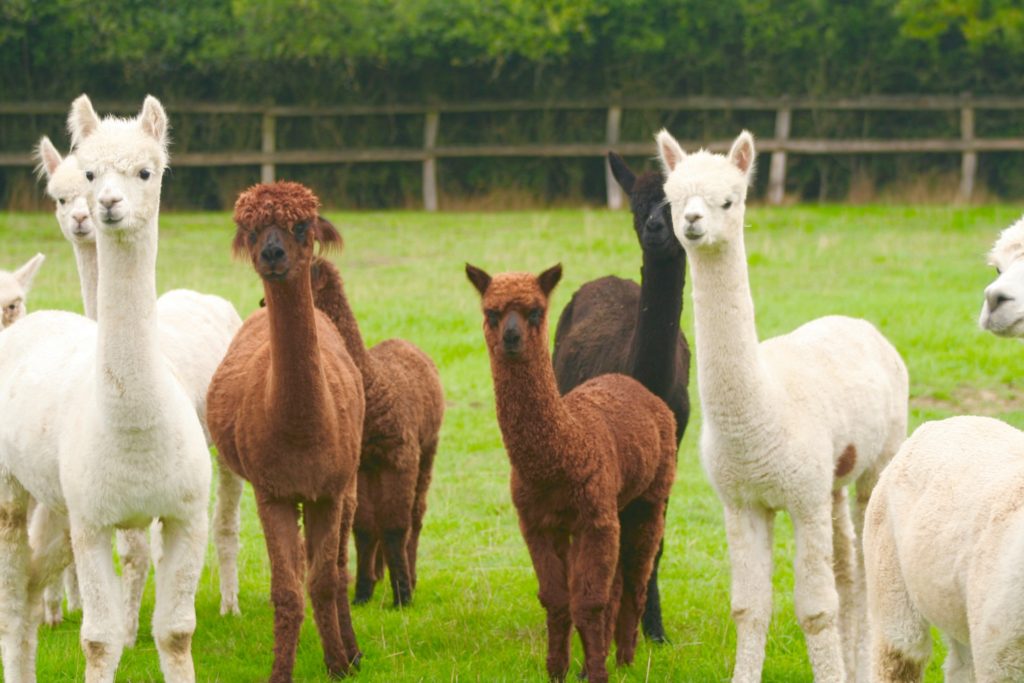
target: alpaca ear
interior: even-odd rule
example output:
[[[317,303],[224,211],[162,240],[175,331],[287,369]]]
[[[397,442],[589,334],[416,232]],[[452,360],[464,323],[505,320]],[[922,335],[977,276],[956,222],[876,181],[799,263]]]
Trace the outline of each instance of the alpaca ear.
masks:
[[[23,290],[28,291],[37,272],[45,259],[45,257],[42,253],[38,253],[14,272],[14,276]]]
[[[100,120],[92,105],[91,101],[87,95],[82,94],[72,102],[71,108],[68,116],[67,125],[71,138],[72,148],[76,147],[82,140],[96,131],[100,124]]]
[[[317,215],[314,234],[319,242],[323,250],[332,249],[341,249],[343,244],[342,237],[335,227],[327,220]]]
[[[613,151],[609,151],[607,156],[609,165],[613,175],[620,186],[627,195],[630,195],[635,184],[636,176],[631,170],[621,156]]]
[[[250,255],[248,244],[248,231],[242,228],[241,225],[236,225],[236,232],[231,247],[232,255],[236,258],[243,260],[247,259]]]
[[[662,164],[664,175],[667,176],[682,162],[686,155],[682,148],[677,141],[667,130],[663,128],[656,137],[660,160]]]
[[[551,292],[561,279],[562,275],[562,265],[559,263],[541,273],[537,278],[540,286],[545,296],[549,296]]]
[[[492,280],[491,276],[481,269],[466,263],[465,268],[466,275],[470,281],[477,289],[481,296],[485,294]]]
[[[756,158],[753,135],[748,131],[744,129],[734,142],[728,155],[729,161],[737,167],[743,174],[749,178],[752,174]]]
[[[47,136],[43,136],[34,151],[34,156],[37,160],[36,172],[39,178],[45,177],[50,178],[62,161],[62,159],[58,151]]]
[[[162,146],[166,145],[168,125],[167,115],[159,100],[151,95],[147,95],[145,99],[141,110],[138,119],[143,131],[150,135],[159,142]]]

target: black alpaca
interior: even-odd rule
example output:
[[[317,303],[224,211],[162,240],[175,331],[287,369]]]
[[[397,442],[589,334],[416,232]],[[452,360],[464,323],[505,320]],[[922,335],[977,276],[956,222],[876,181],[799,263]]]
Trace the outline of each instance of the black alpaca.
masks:
[[[609,151],[608,159],[615,178],[630,198],[635,228],[643,253],[641,285],[610,275],[587,283],[576,291],[560,316],[556,331],[553,363],[559,389],[563,395],[587,380],[602,374],[617,372],[634,377],[653,393],[664,400],[675,415],[677,447],[684,434],[690,411],[688,392],[690,353],[688,344],[679,327],[685,278],[685,253],[675,236],[660,174],[649,171],[637,177],[618,154]],[[642,622],[644,634],[656,643],[666,641],[662,619],[657,577],[662,552],[660,547],[649,583],[646,606]]]

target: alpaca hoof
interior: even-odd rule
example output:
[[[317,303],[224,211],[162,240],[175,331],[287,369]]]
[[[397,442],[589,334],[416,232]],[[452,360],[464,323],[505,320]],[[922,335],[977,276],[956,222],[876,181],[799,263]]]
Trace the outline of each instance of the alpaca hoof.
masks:
[[[356,594],[353,599],[352,604],[357,606],[367,604],[372,599],[372,594],[366,595]]]
[[[577,680],[586,680],[588,679],[588,675],[586,669],[582,669],[578,672],[577,676]]]
[[[658,627],[657,629],[653,628],[649,630],[646,628],[643,629],[645,638],[652,643],[660,645],[667,644],[670,642],[662,628]]]
[[[224,616],[228,615],[239,616],[241,613],[237,598],[236,596],[233,600],[222,600],[220,607],[220,615]]]
[[[359,670],[361,667],[361,663],[363,656],[361,652],[357,652],[355,656],[351,659],[351,663],[350,668],[353,670]]]
[[[55,628],[61,625],[63,620],[62,614],[59,608],[57,610],[52,612],[47,610],[44,616],[43,621],[45,625],[51,628]]]

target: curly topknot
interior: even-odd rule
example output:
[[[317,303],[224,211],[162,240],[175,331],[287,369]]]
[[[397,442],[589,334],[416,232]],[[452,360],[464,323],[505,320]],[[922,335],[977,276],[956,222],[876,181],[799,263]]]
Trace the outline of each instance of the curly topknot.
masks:
[[[234,210],[234,220],[237,226],[251,228],[273,225],[291,226],[298,222],[314,220],[317,216],[320,206],[320,200],[309,188],[297,182],[279,181],[274,183],[255,185],[242,192],[237,199]]]

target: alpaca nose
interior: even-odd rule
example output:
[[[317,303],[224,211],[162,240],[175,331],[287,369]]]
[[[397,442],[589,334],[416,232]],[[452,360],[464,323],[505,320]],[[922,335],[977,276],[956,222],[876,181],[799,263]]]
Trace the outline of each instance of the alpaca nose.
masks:
[[[89,217],[89,213],[84,210],[77,210],[72,213],[71,217],[76,223],[80,225]]]
[[[684,213],[684,217],[687,223],[693,224],[699,221],[703,217],[702,213],[695,211]]]
[[[120,196],[112,193],[105,193],[100,196],[99,201],[103,206],[109,210],[116,204],[120,202],[123,199]]]
[[[522,339],[521,329],[517,317],[514,313],[509,319],[502,334],[502,341],[506,351],[516,351]]]
[[[997,289],[987,289],[985,293],[985,297],[988,305],[989,313],[993,313],[1004,303],[1008,301],[1012,301],[1013,297],[1008,295],[1004,292]]]
[[[264,247],[260,253],[261,260],[268,264],[274,264],[282,260],[285,255],[285,251],[279,244],[269,244]]]

